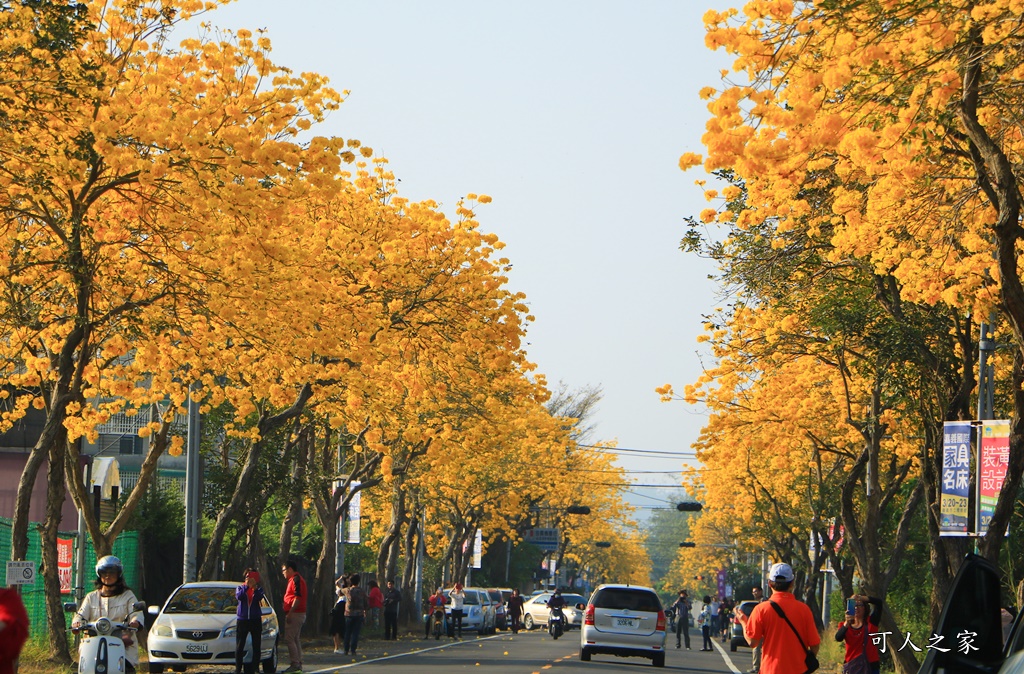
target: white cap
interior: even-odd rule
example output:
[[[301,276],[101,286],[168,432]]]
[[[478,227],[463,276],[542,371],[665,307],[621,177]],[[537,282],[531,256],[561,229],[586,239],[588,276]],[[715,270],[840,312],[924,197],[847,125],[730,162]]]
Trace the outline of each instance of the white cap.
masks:
[[[794,579],[794,574],[790,565],[783,563],[776,563],[771,568],[768,575],[770,581],[792,582]]]

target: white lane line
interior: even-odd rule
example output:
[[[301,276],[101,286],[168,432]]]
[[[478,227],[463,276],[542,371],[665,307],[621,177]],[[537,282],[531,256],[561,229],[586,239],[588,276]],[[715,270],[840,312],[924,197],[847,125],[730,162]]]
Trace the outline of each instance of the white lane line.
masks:
[[[744,674],[747,670],[739,670],[732,661],[728,653],[721,647],[716,639],[712,639],[712,643],[721,654],[726,664],[734,674]]]
[[[411,651],[364,660],[316,670],[304,670],[304,674],[325,674],[376,662],[380,662],[423,653],[470,644],[485,640],[499,638],[504,635],[499,634],[494,636],[481,637],[468,641],[451,642],[436,646],[425,648],[421,648]]]

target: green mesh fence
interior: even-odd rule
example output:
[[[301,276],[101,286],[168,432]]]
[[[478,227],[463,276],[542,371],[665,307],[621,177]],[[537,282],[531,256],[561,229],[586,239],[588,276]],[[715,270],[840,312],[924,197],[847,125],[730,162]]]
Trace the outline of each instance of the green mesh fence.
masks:
[[[34,522],[29,524],[29,541],[26,560],[36,562],[36,583],[32,585],[20,585],[22,597],[29,616],[32,637],[46,636],[45,596],[41,574],[41,537],[38,527]],[[125,571],[125,579],[130,588],[138,589],[138,532],[131,531],[120,534],[113,547],[113,554],[121,560]],[[11,560],[11,520],[0,517],[0,560],[3,564],[0,573],[6,574],[6,562]],[[96,555],[90,538],[86,533],[85,540],[85,564],[84,589],[86,593],[94,589]],[[71,593],[62,595],[62,602],[76,601],[73,588],[77,573],[76,563],[78,551],[77,532],[59,532],[59,538],[73,541],[72,546],[70,579]],[[70,616],[66,623],[70,626]]]

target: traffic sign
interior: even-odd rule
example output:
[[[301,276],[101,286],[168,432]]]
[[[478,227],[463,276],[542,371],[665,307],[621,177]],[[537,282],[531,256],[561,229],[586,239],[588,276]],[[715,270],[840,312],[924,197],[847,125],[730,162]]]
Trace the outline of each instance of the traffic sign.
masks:
[[[8,561],[6,568],[6,582],[7,586],[20,584],[31,585],[35,584],[36,570],[36,563],[33,561]]]
[[[534,528],[525,531],[524,538],[525,542],[535,545],[545,552],[554,552],[558,550],[560,540],[559,535],[559,530],[555,528]]]

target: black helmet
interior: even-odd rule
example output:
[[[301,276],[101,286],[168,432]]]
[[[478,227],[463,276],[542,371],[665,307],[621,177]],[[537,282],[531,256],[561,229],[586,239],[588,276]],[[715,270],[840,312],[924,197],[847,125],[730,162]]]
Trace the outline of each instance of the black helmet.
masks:
[[[95,569],[98,578],[102,572],[110,570],[115,570],[119,578],[123,575],[123,566],[119,558],[111,555],[107,555],[98,560]]]

